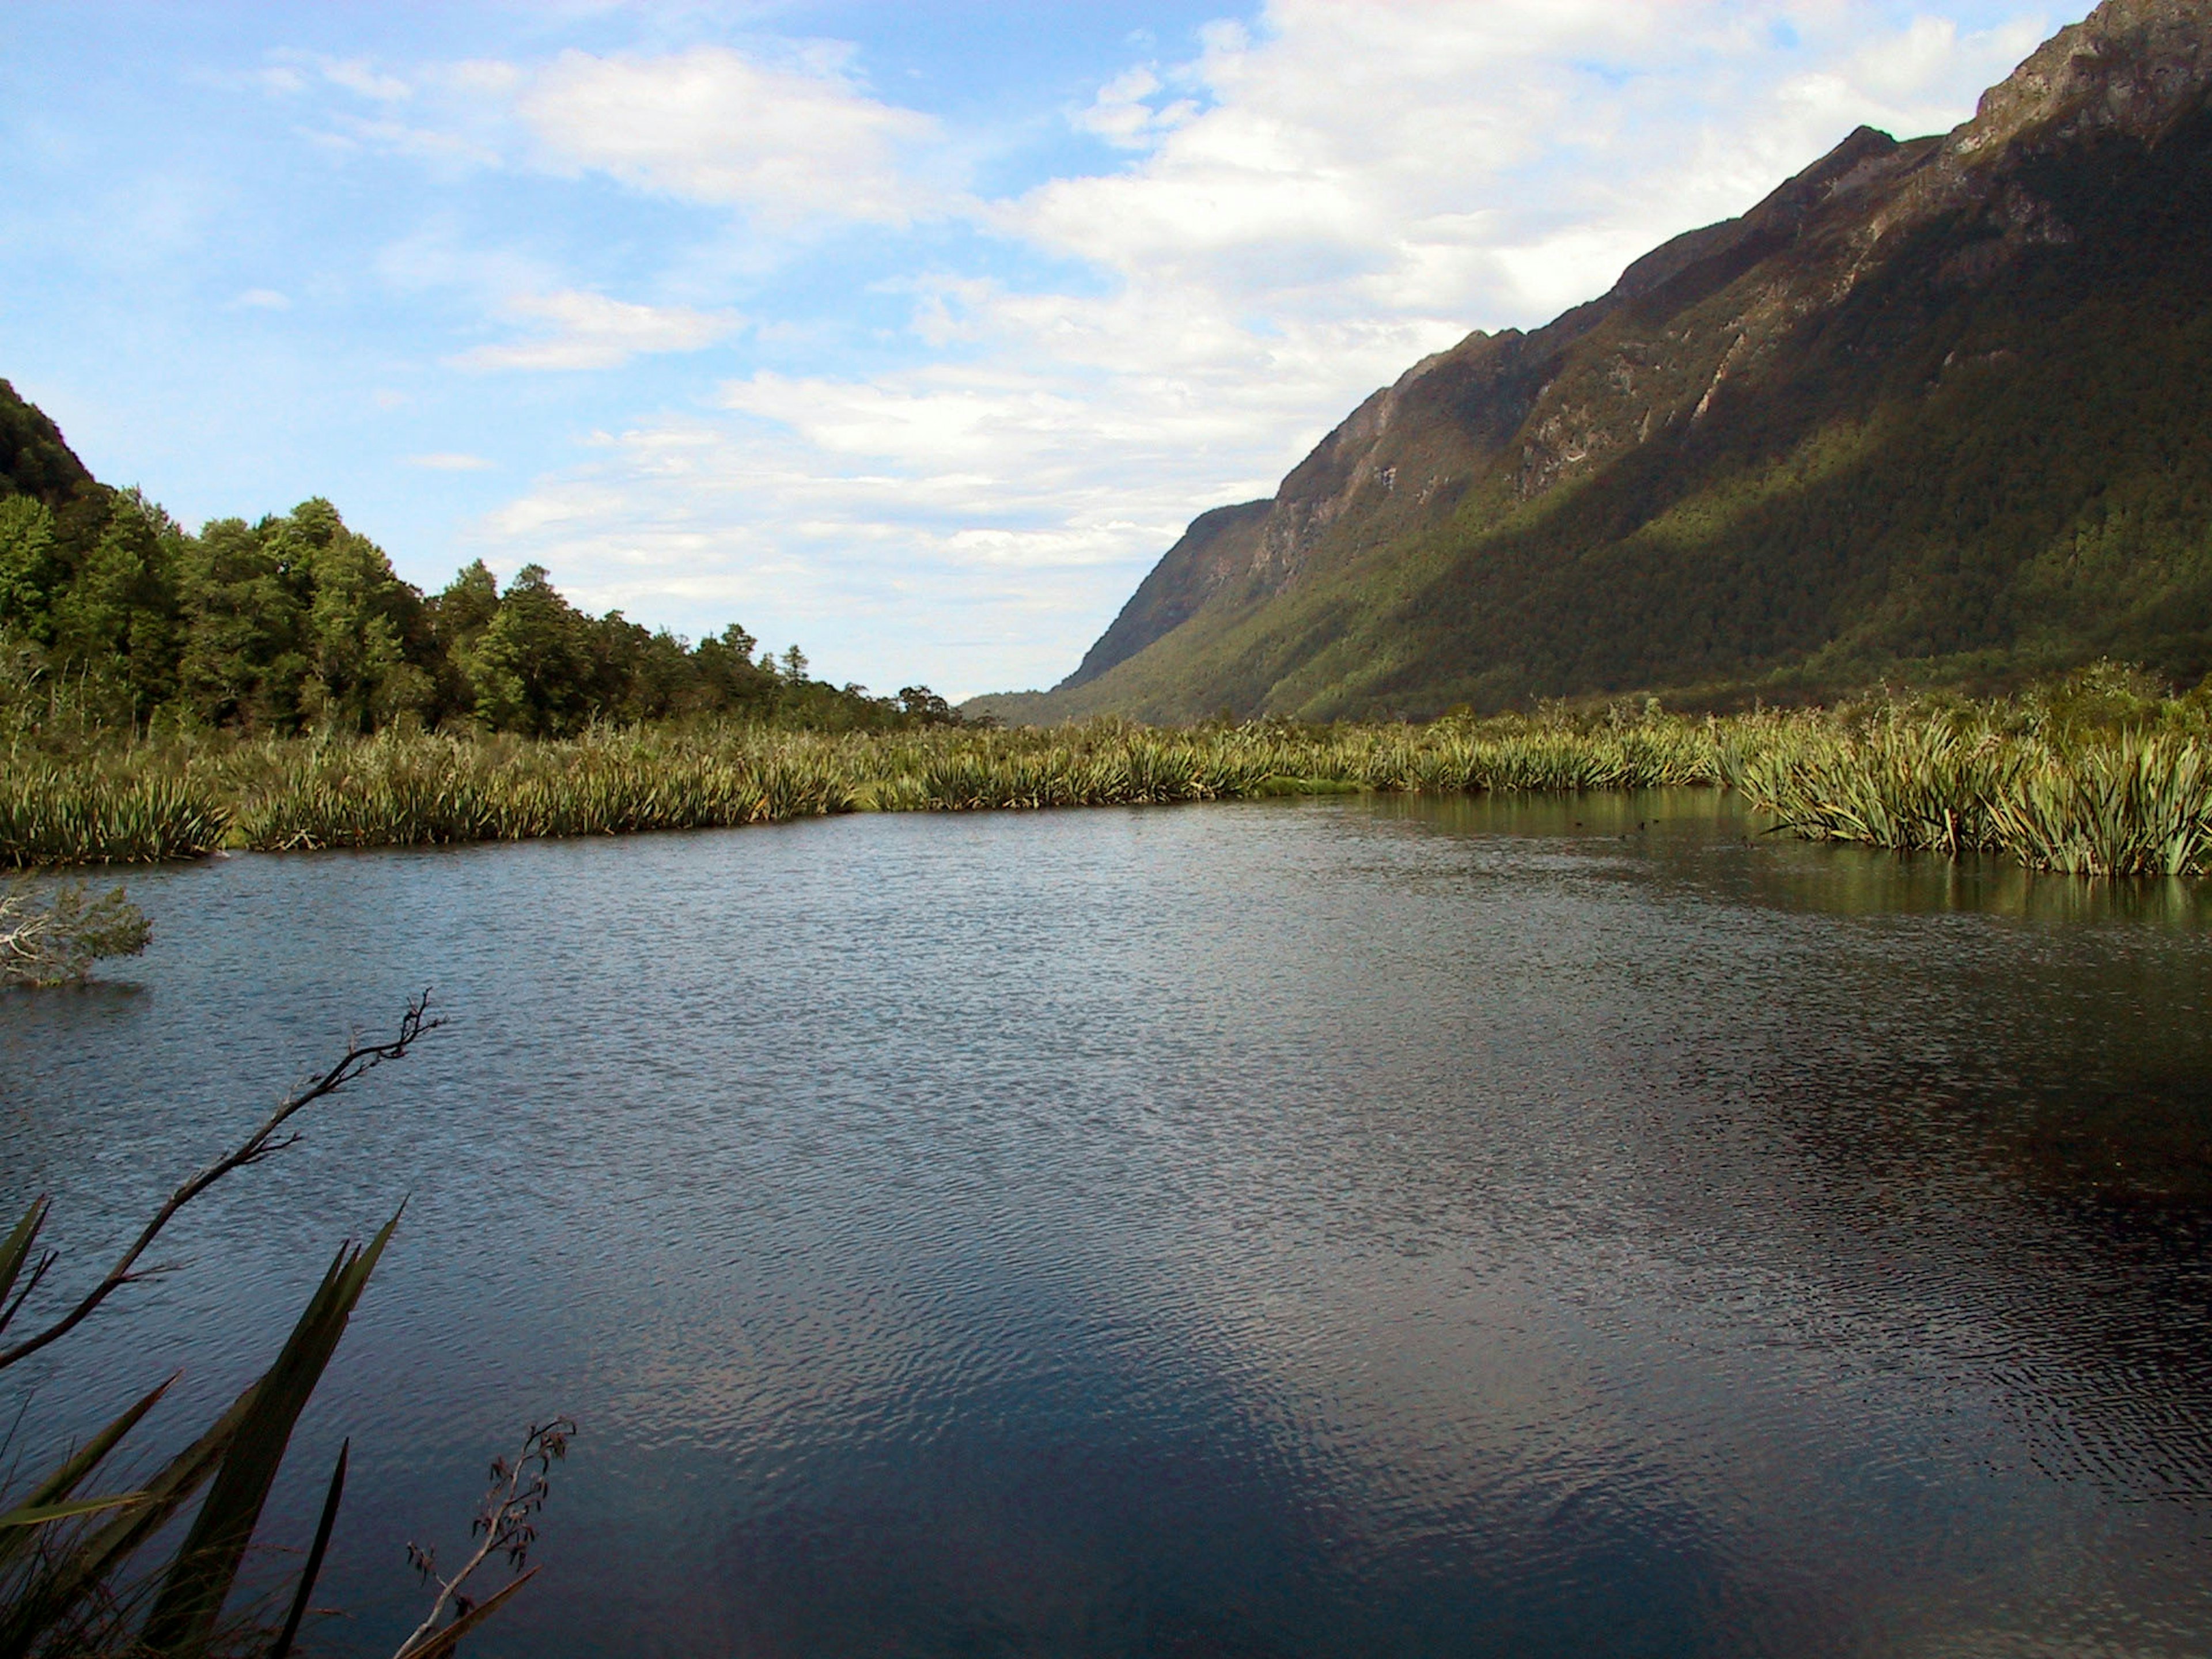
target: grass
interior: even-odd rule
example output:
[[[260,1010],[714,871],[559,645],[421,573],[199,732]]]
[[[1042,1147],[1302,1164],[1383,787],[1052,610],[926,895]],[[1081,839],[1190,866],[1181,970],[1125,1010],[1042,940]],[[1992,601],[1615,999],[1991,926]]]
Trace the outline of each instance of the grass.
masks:
[[[1793,740],[1741,750],[1729,778],[1753,806],[1807,838],[1852,841],[1901,851],[2000,854],[2031,868],[2092,876],[2196,876],[2206,873],[2212,848],[2212,749],[2198,738],[2126,732],[2104,740],[2063,742],[1923,720],[1887,722],[1861,732],[1793,733]]]
[[[126,765],[45,766],[0,773],[0,863],[20,866],[45,863],[132,863],[200,855],[222,845],[231,826],[231,812],[203,780],[137,771]]]
[[[1789,833],[1913,852],[2005,856],[2029,867],[2095,876],[2201,875],[2212,869],[2212,720],[2197,702],[2136,699],[2115,710],[2033,698],[1995,704],[1898,705],[1696,720],[1611,712],[1385,726],[1252,723],[1162,730],[1116,720],[1014,732],[951,728],[878,735],[771,732],[747,726],[601,731],[568,743],[420,734],[347,741],[177,737],[95,750],[88,758],[0,763],[0,864],[126,862],[194,855],[222,847],[270,850],[429,844],[756,824],[860,810],[950,811],[1154,804],[1363,790],[1396,793],[1565,792],[1684,786],[1729,787]]]

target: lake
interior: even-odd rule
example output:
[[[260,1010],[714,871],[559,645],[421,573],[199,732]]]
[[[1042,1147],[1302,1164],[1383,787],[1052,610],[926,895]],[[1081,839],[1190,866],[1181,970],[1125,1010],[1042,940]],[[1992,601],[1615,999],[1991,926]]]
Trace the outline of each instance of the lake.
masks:
[[[2112,886],[1776,840],[1718,794],[1516,799],[1347,799],[1022,815],[862,816],[736,831],[376,854],[237,857],[129,876],[155,943],[84,992],[0,997],[0,1198],[51,1190],[76,1285],[187,1167],[234,1144],[284,1090],[428,985],[449,1025],[301,1123],[302,1144],[222,1186],[164,1253],[178,1263],[35,1365],[21,1446],[47,1447],[181,1365],[179,1395],[141,1432],[168,1445],[269,1358],[337,1243],[407,1212],[295,1446],[264,1535],[303,1543],[340,1437],[353,1437],[353,1478],[323,1590],[322,1651],[386,1654],[425,1604],[402,1556],[410,1538],[459,1556],[487,1461],[555,1412],[582,1425],[544,1517],[540,1577],[469,1650],[488,1655],[2185,1655],[2212,1649],[2212,905],[2185,886]]]

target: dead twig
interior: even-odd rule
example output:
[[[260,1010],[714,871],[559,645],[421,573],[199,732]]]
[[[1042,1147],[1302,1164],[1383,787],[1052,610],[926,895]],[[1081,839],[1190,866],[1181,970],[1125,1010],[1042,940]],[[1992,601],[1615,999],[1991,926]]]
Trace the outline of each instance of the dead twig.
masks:
[[[223,1177],[295,1144],[298,1135],[278,1135],[285,1124],[308,1104],[333,1094],[381,1063],[403,1057],[415,1042],[445,1022],[428,1017],[428,991],[410,1001],[395,1038],[380,1043],[351,1040],[344,1054],[332,1066],[283,1101],[234,1152],[185,1180],[169,1196],[104,1277],[80,1301],[43,1330],[0,1351],[0,1370],[9,1367],[65,1335],[120,1288],[154,1270],[138,1268],[140,1259],[176,1214]],[[56,1261],[58,1253],[46,1251],[39,1260],[21,1294],[0,1312],[0,1330],[5,1327]],[[33,1208],[42,1216],[47,1200],[41,1198]]]

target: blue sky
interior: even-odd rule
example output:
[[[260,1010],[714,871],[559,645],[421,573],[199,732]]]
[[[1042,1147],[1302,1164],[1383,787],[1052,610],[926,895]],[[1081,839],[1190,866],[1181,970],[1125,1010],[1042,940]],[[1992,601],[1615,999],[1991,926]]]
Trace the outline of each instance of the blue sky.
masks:
[[[1624,264],[1670,234],[1739,211],[1864,121],[1904,135],[1950,127],[2039,40],[2075,15],[1981,1],[1284,0],[1275,5],[883,3],[9,4],[0,13],[0,374],[48,410],[102,478],[139,484],[185,522],[276,511],[322,494],[427,589],[479,556],[503,575],[535,559],[580,603],[697,635],[738,619],[772,645],[802,642],[823,675],[888,689],[923,680],[955,696],[1056,681],[1191,516],[1262,494],[1368,392],[1474,327],[1529,326],[1606,288]]]

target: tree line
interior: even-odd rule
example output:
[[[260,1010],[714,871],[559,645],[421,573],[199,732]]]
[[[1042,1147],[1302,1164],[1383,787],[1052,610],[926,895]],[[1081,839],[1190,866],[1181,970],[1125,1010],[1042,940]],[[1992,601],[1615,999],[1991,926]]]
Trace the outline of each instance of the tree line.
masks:
[[[630,622],[618,611],[594,617],[570,605],[540,565],[526,565],[502,586],[479,560],[431,596],[397,576],[385,552],[319,497],[257,521],[216,519],[193,534],[134,489],[112,489],[94,481],[45,416],[0,380],[0,637],[15,683],[66,686],[80,704],[116,726],[367,733],[391,727],[484,729],[539,738],[568,736],[591,725],[723,717],[819,730],[884,729],[959,721],[944,699],[921,685],[884,697],[814,679],[798,646],[773,655],[738,623],[696,642]]]

